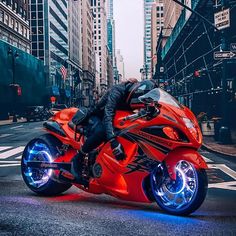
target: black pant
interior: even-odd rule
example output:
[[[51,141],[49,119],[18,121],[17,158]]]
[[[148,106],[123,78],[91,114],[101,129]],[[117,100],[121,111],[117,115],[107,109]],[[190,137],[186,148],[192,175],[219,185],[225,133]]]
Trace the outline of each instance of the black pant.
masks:
[[[94,150],[95,149],[104,142],[106,141],[106,135],[105,128],[100,118],[96,116],[91,116],[88,122],[87,129],[87,138],[83,146],[82,145],[82,150],[84,153],[88,153]]]

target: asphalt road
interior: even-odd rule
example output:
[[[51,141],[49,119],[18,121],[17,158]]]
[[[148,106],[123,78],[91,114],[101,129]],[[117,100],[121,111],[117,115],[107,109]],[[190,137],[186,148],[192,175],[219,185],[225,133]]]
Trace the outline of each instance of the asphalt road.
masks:
[[[188,217],[177,217],[166,214],[157,207],[156,204],[141,204],[121,201],[112,197],[105,195],[94,195],[83,192],[73,187],[63,195],[51,198],[41,197],[35,195],[25,185],[20,175],[20,155],[26,143],[34,137],[42,133],[42,123],[38,122],[32,123],[24,123],[5,126],[0,126],[0,235],[179,235],[236,235],[236,159],[226,159],[202,150],[201,154],[206,158],[210,168],[208,172],[210,181],[208,195],[202,207],[192,215]]]

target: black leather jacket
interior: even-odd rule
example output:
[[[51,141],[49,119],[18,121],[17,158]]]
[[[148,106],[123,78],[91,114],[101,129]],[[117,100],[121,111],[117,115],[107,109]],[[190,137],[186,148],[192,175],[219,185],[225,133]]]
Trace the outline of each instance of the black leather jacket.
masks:
[[[107,140],[109,140],[115,137],[113,125],[113,120],[116,110],[125,110],[130,109],[129,104],[127,104],[127,98],[129,94],[129,92],[134,84],[129,82],[128,82],[120,84],[116,85],[115,85],[109,90],[108,90],[95,107],[91,111],[91,115],[97,115],[101,117],[105,126],[106,132]]]

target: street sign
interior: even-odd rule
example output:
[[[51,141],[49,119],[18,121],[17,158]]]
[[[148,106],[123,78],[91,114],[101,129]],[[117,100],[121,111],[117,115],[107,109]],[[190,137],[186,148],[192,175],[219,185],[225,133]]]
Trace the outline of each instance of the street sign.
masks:
[[[230,27],[230,10],[228,9],[221,11],[214,14],[215,27],[219,30],[220,30]]]
[[[236,43],[231,43],[230,46],[230,50],[232,51],[236,51]]]
[[[214,52],[214,58],[215,60],[228,59],[232,59],[236,58],[236,53],[229,51],[220,51],[218,52]]]

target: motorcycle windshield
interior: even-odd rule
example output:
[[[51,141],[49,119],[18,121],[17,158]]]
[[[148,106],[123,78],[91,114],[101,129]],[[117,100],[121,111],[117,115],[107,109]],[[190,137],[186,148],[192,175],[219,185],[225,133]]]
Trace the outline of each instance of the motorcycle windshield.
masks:
[[[169,94],[163,90],[159,88],[156,88],[152,90],[139,98],[142,98],[139,100],[146,99],[151,99],[156,102],[160,102],[165,103],[171,105],[180,109],[182,108],[181,104],[173,97]]]

